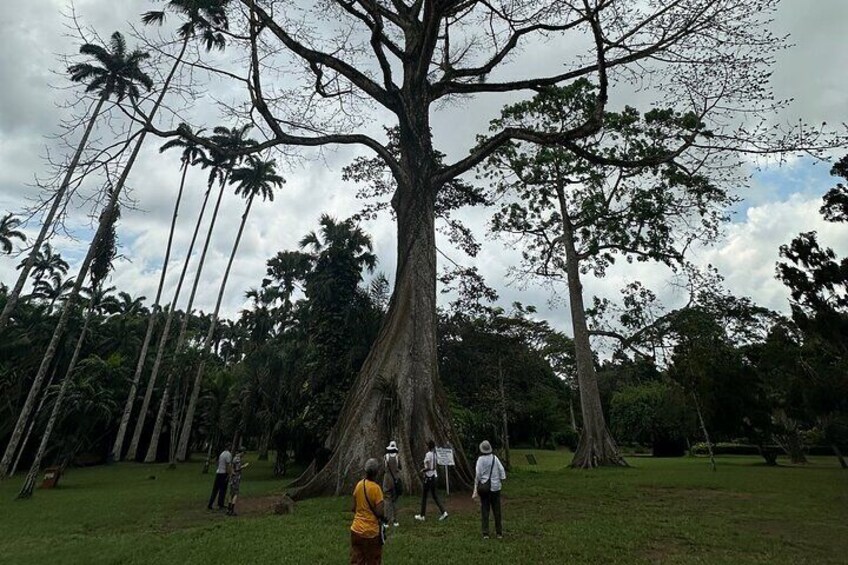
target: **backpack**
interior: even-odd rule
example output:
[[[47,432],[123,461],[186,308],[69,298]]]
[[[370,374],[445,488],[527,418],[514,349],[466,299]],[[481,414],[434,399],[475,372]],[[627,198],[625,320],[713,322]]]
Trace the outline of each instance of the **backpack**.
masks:
[[[386,462],[386,466],[393,481],[394,487],[394,496],[397,497],[403,495],[403,483],[400,477],[396,477],[393,473],[387,457]]]

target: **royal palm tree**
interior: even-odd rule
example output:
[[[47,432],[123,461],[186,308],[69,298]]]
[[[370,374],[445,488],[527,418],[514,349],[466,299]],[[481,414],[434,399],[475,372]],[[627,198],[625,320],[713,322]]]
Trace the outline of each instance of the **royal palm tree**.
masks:
[[[180,352],[184,343],[188,323],[205,263],[208,250],[216,224],[221,203],[232,168],[240,162],[237,152],[245,148],[255,146],[257,142],[247,137],[252,126],[246,126],[229,128],[221,126],[214,128],[211,140],[217,148],[201,161],[202,168],[209,168],[208,185],[210,189],[218,181],[219,191],[195,275],[191,291],[176,343],[176,354]],[[174,371],[169,371],[167,376],[154,425],[152,438],[145,459],[146,463],[155,460],[156,453],[174,376]],[[170,327],[170,316],[160,337],[160,346],[150,379],[151,384],[155,381],[161,366],[164,350],[161,346],[167,340]],[[141,433],[141,427],[137,421],[133,443],[137,446],[135,435]],[[143,426],[142,415],[138,418]]]
[[[174,12],[185,20],[178,30],[178,35],[183,39],[181,52],[175,64],[179,64],[190,40],[198,36],[207,52],[213,49],[223,50],[226,44],[224,32],[228,27],[226,8],[231,0],[169,0],[163,10],[146,12],[141,19],[146,24],[162,24],[168,11]],[[133,459],[137,457],[141,433],[143,429],[157,376],[174,312],[181,288],[181,283],[177,289],[160,339],[156,359],[147,386],[128,451],[128,458]],[[114,458],[120,459],[122,445],[131,413],[135,391],[132,398],[128,398],[119,428],[119,433],[112,451]],[[142,367],[147,352],[140,357],[133,386],[136,390],[140,376],[138,367]],[[186,268],[191,255],[190,250],[186,260]],[[201,217],[206,205],[205,199]],[[183,280],[184,273],[179,280]]]
[[[33,287],[32,297],[44,300],[49,300],[48,311],[52,312],[56,302],[64,299],[73,288],[75,282],[73,278],[62,279],[58,273],[47,279],[39,280]]]
[[[62,258],[61,254],[54,252],[50,242],[45,242],[37,253],[31,268],[34,288],[46,277],[57,277],[60,279],[66,275],[70,265]],[[26,268],[27,258],[16,267],[20,270]]]
[[[273,200],[274,190],[282,186],[286,181],[276,172],[276,160],[264,160],[251,156],[248,160],[246,166],[237,168],[232,171],[229,182],[236,185],[235,193],[247,199],[246,205],[219,291],[209,330],[203,345],[200,362],[194,382],[179,440],[177,455],[177,460],[185,460],[197,401],[200,391],[206,359],[211,345],[220,308],[230,273],[251,208],[256,196],[260,196],[264,200]]]
[[[112,450],[112,456],[115,461],[121,461],[123,445],[139,384],[144,368],[158,315],[160,311],[160,303],[171,253],[175,229],[185,185],[186,178],[189,167],[202,161],[206,157],[203,149],[195,143],[179,137],[166,143],[160,147],[160,153],[175,148],[181,149],[181,177],[177,196],[175,201],[170,229],[155,299],[148,320],[147,328],[137,362],[135,371],[125,403],[116,438]],[[172,304],[176,303],[193,250],[198,230],[204,216],[209,194],[207,190],[196,224],[194,235],[188,250],[174,300]],[[178,127],[182,132],[200,136],[203,130],[193,132],[188,124],[183,123]],[[146,393],[142,409],[145,413],[149,407],[150,395]],[[146,389],[152,394],[153,378]],[[161,350],[165,343],[160,343]]]
[[[145,126],[138,138],[120,176],[114,185],[108,187],[106,202],[96,231],[91,241],[67,300],[64,304],[41,363],[33,380],[3,456],[0,460],[0,480],[6,477],[33,409],[44,379],[55,356],[76,301],[103,238],[107,237],[110,224],[104,222],[117,214],[119,198],[131,170],[137,158],[153,118],[161,105],[179,63],[175,63],[167,77],[148,115],[143,117]],[[107,69],[88,64],[82,64],[71,67],[72,77],[81,81],[90,80],[88,90],[101,92],[101,100],[105,101],[106,97],[114,95],[121,100],[125,97],[130,97],[133,108],[137,108],[141,92],[137,84],[143,85],[148,90],[152,88],[152,80],[140,69],[140,63],[148,56],[138,51],[126,56],[126,45],[121,34],[116,32],[112,37],[112,47],[121,57],[114,56],[107,49],[90,45],[87,50],[105,66],[104,61],[115,65],[118,61],[125,67],[121,73],[111,72]],[[11,313],[10,300],[4,309]],[[39,248],[42,242],[37,240],[33,249]],[[0,316],[0,331],[5,323]],[[28,269],[23,269],[21,275],[28,273]],[[19,278],[19,287],[24,285]],[[43,227],[42,233],[47,234]]]
[[[103,308],[105,300],[114,288],[104,289],[103,285],[113,265],[117,252],[117,239],[115,225],[120,215],[119,208],[108,208],[101,213],[99,224],[104,227],[105,234],[96,242],[91,263],[91,295],[80,334],[77,340],[73,354],[55,400],[39,446],[18,498],[28,498],[32,496],[36,480],[54,428],[62,409],[62,405],[70,383],[73,379],[76,367],[92,316],[99,308]]]
[[[5,477],[21,436],[26,422],[49,366],[56,352],[71,310],[86,277],[100,239],[103,238],[108,227],[100,222],[81,267],[58,322],[26,401],[2,460],[0,460],[0,478]],[[145,114],[138,106],[137,100],[133,100],[133,106],[143,122],[142,129],[128,158],[121,174],[114,186],[109,191],[109,196],[101,218],[110,216],[116,211],[119,197],[151,127],[153,120],[162,104],[165,96],[186,52],[190,35],[185,35],[179,52],[175,59],[149,112]],[[130,92],[130,97],[135,98],[135,92]]]
[[[128,293],[123,291],[119,291],[117,297],[116,314],[123,316],[129,316],[145,312],[144,301],[147,298],[144,296],[134,297]]]
[[[140,97],[140,86],[149,91],[153,85],[149,76],[142,71],[141,65],[150,55],[138,50],[128,52],[126,43],[122,34],[116,31],[110,38],[108,46],[85,44],[80,47],[79,53],[91,58],[93,62],[85,62],[72,65],[67,69],[71,80],[76,83],[86,84],[86,93],[97,94],[97,98],[93,105],[82,137],[68,165],[61,183],[55,194],[40,231],[24,264],[0,316],[0,332],[4,329],[18,301],[26,281],[40,251],[52,228],[56,215],[63,204],[68,190],[97,119],[105,102],[110,98],[114,98],[120,102],[127,97],[135,99]],[[0,463],[0,477],[1,479],[8,464]]]
[[[14,249],[12,239],[19,239],[22,243],[26,241],[26,235],[17,229],[22,222],[11,213],[7,213],[0,221],[0,251],[5,254],[11,254]]]

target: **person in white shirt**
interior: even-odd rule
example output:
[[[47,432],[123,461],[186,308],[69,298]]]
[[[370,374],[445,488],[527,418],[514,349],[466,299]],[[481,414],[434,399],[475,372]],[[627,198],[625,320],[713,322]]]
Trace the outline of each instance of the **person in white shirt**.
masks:
[[[233,458],[230,449],[224,449],[218,457],[217,468],[213,489],[207,506],[208,510],[213,510],[213,503],[217,497],[217,505],[219,510],[225,509],[224,502]]]
[[[482,441],[479,447],[481,455],[477,458],[474,488],[472,496],[475,500],[479,499],[481,504],[481,518],[483,539],[489,539],[489,516],[490,508],[494,516],[495,528],[498,539],[502,539],[503,535],[500,496],[502,485],[502,481],[506,479],[506,473],[504,467],[498,457],[493,454],[491,445],[489,441]]]
[[[436,446],[434,440],[428,441],[428,451],[424,459],[424,466],[422,470],[424,477],[424,481],[420,515],[419,513],[413,517],[419,521],[424,521],[426,516],[426,510],[428,494],[430,493],[441,514],[439,518],[440,521],[446,519],[448,515],[437,495],[437,480],[438,476],[437,469]]]

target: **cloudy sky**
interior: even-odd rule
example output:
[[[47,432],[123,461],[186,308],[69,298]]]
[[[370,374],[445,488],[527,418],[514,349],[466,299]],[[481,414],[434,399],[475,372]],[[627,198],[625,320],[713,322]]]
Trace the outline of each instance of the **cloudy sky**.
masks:
[[[58,150],[51,138],[66,113],[61,107],[63,79],[54,72],[62,67],[56,54],[76,52],[77,46],[66,33],[68,0],[29,0],[25,2],[0,1],[0,85],[0,213],[22,211],[37,194],[31,179],[45,170],[44,156],[46,149]],[[842,254],[848,253],[848,229],[822,222],[817,213],[821,195],[833,184],[828,165],[798,160],[782,167],[772,166],[754,172],[748,187],[739,190],[744,202],[737,207],[723,239],[710,249],[699,250],[693,259],[700,264],[714,264],[726,278],[728,289],[777,310],[787,310],[787,293],[773,277],[778,247],[800,231],[818,230],[822,240]],[[224,301],[223,314],[233,316],[245,305],[244,291],[261,283],[266,260],[280,250],[294,248],[298,239],[314,228],[323,211],[344,219],[363,205],[355,199],[356,186],[341,182],[341,168],[361,152],[347,149],[324,153],[321,157],[292,164],[286,169],[287,184],[272,203],[257,203],[248,225]],[[790,34],[795,47],[779,54],[772,83],[779,98],[795,99],[783,119],[838,124],[848,121],[848,53],[844,46],[844,26],[848,19],[848,3],[844,0],[784,0],[773,26],[774,32]],[[154,297],[179,176],[177,155],[159,156],[156,139],[147,145],[129,180],[137,209],[125,210],[119,229],[122,256],[110,283],[135,295]],[[567,328],[568,316],[564,303],[549,305],[550,291],[533,285],[525,288],[508,285],[507,270],[518,262],[519,252],[485,235],[488,211],[472,210],[462,216],[485,243],[480,256],[471,260],[444,245],[444,252],[461,263],[477,265],[489,284],[499,290],[504,306],[514,301],[537,305],[556,326]],[[240,217],[243,202],[228,193],[212,245],[196,306],[211,311]],[[443,150],[451,155],[486,127],[502,102],[483,102],[459,109],[448,109],[434,116],[434,130]],[[154,4],[143,0],[78,0],[75,4],[77,14],[104,37],[116,29],[124,30]],[[638,278],[657,291],[667,304],[676,299],[665,269],[648,265],[621,265],[610,271],[605,279],[584,281],[588,293],[614,298],[625,283]],[[190,175],[165,296],[170,297],[201,201],[205,178],[197,171]],[[363,225],[373,235],[381,269],[391,278],[394,270],[394,224],[386,218]],[[58,236],[54,245],[73,263],[78,261],[90,235],[85,214],[72,213],[67,223],[77,240]],[[198,95],[186,112],[213,120],[221,118],[214,102],[231,98],[227,87],[215,84]],[[13,285],[18,257],[0,257],[0,281]],[[523,62],[543,69],[551,59],[539,55]],[[38,228],[37,221],[26,226],[30,234]]]

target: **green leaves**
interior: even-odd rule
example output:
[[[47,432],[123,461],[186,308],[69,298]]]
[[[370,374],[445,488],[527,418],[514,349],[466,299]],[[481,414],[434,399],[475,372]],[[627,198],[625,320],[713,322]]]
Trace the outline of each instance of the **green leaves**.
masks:
[[[734,199],[696,167],[688,167],[670,156],[684,140],[707,133],[697,116],[667,108],[654,108],[643,115],[633,107],[626,107],[619,112],[606,112],[601,132],[573,146],[543,146],[514,142],[503,147],[484,164],[481,177],[494,184],[493,191],[503,203],[491,222],[493,232],[520,237],[526,251],[525,271],[544,277],[562,277],[565,246],[573,246],[583,270],[602,277],[618,256],[630,261],[660,261],[673,267],[680,262],[686,249],[693,243],[714,240],[727,216],[724,210]],[[594,109],[595,88],[585,80],[565,87],[546,89],[530,100],[506,107],[492,129],[515,127],[556,134],[587,120]],[[615,160],[620,165],[598,164]],[[636,165],[645,161],[657,164]]]
[[[149,92],[153,86],[153,81],[141,68],[142,62],[149,58],[149,54],[136,50],[128,54],[126,42],[122,34],[116,31],[111,35],[108,48],[93,44],[85,44],[80,47],[80,54],[93,58],[98,64],[80,63],[69,66],[67,70],[73,82],[87,83],[86,92],[97,92],[106,98],[114,96],[119,102],[128,96],[134,100],[140,97],[139,85]]]

